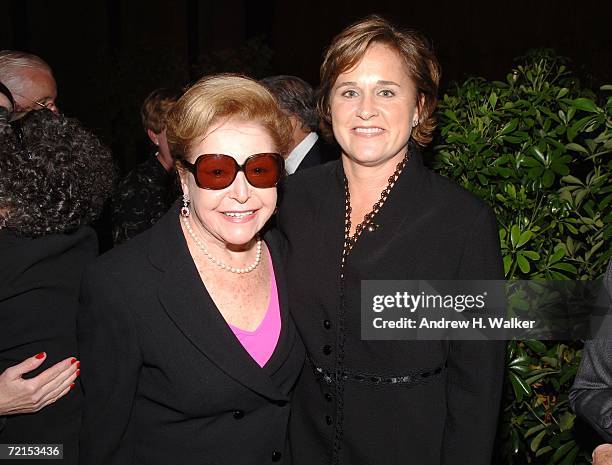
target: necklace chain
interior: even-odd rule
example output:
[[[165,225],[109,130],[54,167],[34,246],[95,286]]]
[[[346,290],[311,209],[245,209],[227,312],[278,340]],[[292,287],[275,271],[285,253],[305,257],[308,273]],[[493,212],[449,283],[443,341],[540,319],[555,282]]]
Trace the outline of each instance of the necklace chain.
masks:
[[[362,232],[366,229],[371,232],[379,228],[373,221],[373,220],[385,203],[392,189],[399,177],[410,157],[409,151],[407,152],[403,159],[398,163],[394,172],[388,179],[388,183],[381,193],[380,199],[373,205],[371,211],[365,215],[363,221],[356,226],[354,235],[350,236],[351,224],[351,214],[352,210],[350,202],[350,194],[347,176],[344,177],[345,203],[345,221],[344,242],[341,265],[343,270],[345,263],[347,257],[356,243]]]
[[[187,217],[181,216],[186,229],[191,237],[197,245],[204,253],[209,260],[222,269],[233,273],[240,274],[248,273],[254,270],[260,264],[262,251],[261,238],[257,234],[256,255],[254,262],[249,266],[242,268],[235,268],[222,262],[211,255],[201,240],[192,229],[189,219]]]

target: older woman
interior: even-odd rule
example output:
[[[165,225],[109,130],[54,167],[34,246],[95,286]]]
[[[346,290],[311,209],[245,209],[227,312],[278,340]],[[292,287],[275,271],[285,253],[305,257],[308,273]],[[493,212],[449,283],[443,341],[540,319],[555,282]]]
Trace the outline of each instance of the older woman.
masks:
[[[503,278],[496,223],[489,207],[463,189],[425,169],[418,147],[429,143],[435,124],[432,114],[435,106],[439,74],[438,62],[425,41],[415,32],[400,31],[380,17],[370,17],[347,28],[333,40],[322,65],[319,109],[342,149],[341,160],[308,171],[288,179],[278,222],[289,240],[288,272],[292,312],[310,357],[295,392],[290,434],[295,465],[328,463],[382,465],[489,464],[491,455],[502,383],[504,344],[454,341],[361,341],[360,312],[360,285],[362,280],[446,280],[499,279]]]
[[[81,273],[86,265],[98,255],[98,245],[95,232],[87,225],[100,214],[104,200],[111,192],[113,173],[111,154],[94,135],[87,131],[77,122],[45,110],[30,112],[19,120],[18,127],[6,126],[6,113],[0,109],[0,444],[64,444],[63,464],[78,464],[78,435],[81,413],[81,389],[76,381],[80,365],[77,359],[76,317]]]
[[[81,465],[102,464],[243,464],[286,463],[289,458],[286,449],[290,394],[304,361],[304,350],[287,310],[287,298],[278,232],[259,234],[276,208],[276,185],[283,172],[283,158],[291,137],[291,126],[268,91],[250,79],[228,75],[203,78],[181,97],[169,115],[168,140],[181,180],[184,197],[148,231],[100,258],[84,277],[80,323],[81,360],[89,369],[82,374],[86,397],[81,446]]]

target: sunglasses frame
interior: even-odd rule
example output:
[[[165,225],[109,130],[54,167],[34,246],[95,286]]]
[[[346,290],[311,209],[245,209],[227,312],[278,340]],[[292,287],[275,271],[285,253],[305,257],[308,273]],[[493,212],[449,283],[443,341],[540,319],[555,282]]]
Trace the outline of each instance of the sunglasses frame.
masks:
[[[243,172],[246,180],[252,187],[256,188],[265,189],[253,185],[249,180],[247,173],[245,169],[247,164],[253,159],[263,155],[273,155],[279,166],[279,175],[278,179],[273,186],[267,188],[271,188],[275,187],[285,174],[284,158],[278,153],[272,152],[263,152],[251,155],[245,159],[244,164],[238,164],[235,158],[230,155],[224,154],[202,154],[197,157],[194,163],[189,162],[183,159],[179,161],[187,170],[193,174],[197,186],[202,189],[211,190],[222,190],[232,185],[236,178],[239,172]],[[235,168],[235,172],[231,181],[227,186],[217,189],[201,185],[197,175],[199,163],[207,157],[214,157],[218,158],[223,157],[228,157],[234,162]]]

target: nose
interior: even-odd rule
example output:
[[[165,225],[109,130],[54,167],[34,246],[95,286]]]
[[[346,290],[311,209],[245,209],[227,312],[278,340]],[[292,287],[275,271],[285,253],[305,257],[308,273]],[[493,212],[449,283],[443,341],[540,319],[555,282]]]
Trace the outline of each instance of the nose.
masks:
[[[251,190],[249,185],[243,172],[242,171],[237,173],[237,175],[234,181],[230,187],[229,194],[230,198],[231,198],[242,204],[243,204],[250,198]]]
[[[360,99],[360,104],[357,110],[357,115],[360,119],[364,120],[368,120],[374,117],[378,114],[374,100],[369,94],[365,94],[361,100]]]

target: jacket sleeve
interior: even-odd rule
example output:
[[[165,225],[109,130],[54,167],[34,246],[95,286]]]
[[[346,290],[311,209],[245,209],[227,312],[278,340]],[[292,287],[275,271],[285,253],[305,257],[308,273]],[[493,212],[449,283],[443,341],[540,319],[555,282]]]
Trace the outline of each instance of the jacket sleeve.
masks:
[[[128,465],[133,463],[134,434],[135,428],[132,414],[142,359],[137,341],[136,326],[125,302],[121,297],[121,285],[115,282],[110,274],[95,268],[91,268],[83,277],[78,318],[78,337],[81,366],[81,380],[85,396],[80,443],[80,465],[115,464]]]
[[[450,341],[447,362],[447,411],[441,461],[441,465],[490,465],[498,420],[505,362],[506,341]],[[497,224],[494,215],[487,205],[480,210],[467,235],[457,277],[461,280],[503,280],[503,269]]]
[[[612,339],[596,339],[585,343],[581,364],[570,393],[570,402],[574,411],[589,423],[601,436],[607,442],[612,442]]]

